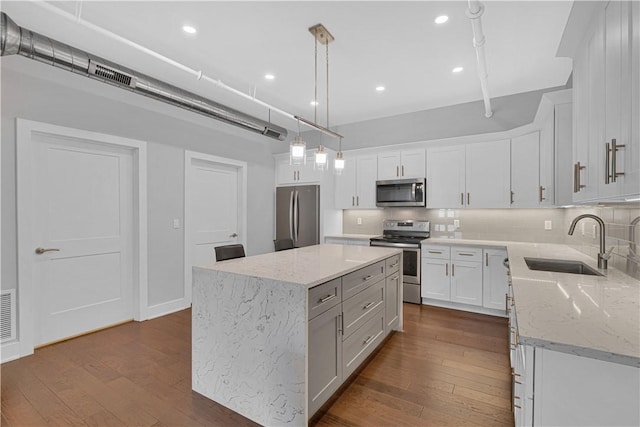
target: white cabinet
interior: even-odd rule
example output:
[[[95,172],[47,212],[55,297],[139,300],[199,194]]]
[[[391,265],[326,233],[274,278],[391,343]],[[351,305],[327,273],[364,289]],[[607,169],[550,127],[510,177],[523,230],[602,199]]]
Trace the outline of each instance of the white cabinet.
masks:
[[[357,155],[353,157],[346,157],[344,170],[341,175],[335,176],[335,201],[337,209],[371,209],[376,207],[375,203],[376,199],[375,197],[377,173],[377,156],[373,153],[368,155]]]
[[[510,206],[510,139],[490,142],[470,144],[466,146],[466,206],[470,208],[506,208]]]
[[[540,134],[538,131],[512,138],[511,143],[511,207],[516,208],[523,208],[538,207],[542,201],[543,195],[543,187],[540,182]]]
[[[456,146],[427,148],[427,208],[457,208],[466,206],[464,197],[465,189],[465,148],[463,144]]]
[[[510,207],[510,140],[505,140],[487,142],[448,147],[435,147],[427,149],[427,208],[453,208],[466,207],[473,208]]]
[[[482,305],[482,265],[480,260],[482,252],[481,248],[433,245],[422,245],[422,274],[421,297],[425,298],[471,305]]]
[[[632,197],[640,193],[640,144],[638,128],[638,105],[640,78],[638,59],[640,47],[640,15],[638,2],[627,2],[610,1],[602,7],[596,7],[588,33],[574,50],[574,201],[617,200]]]
[[[279,185],[296,184],[320,182],[322,179],[324,174],[331,173],[328,171],[320,171],[315,169],[313,161],[313,154],[316,150],[309,150],[307,153],[307,160],[306,164],[296,165],[290,165],[289,155],[280,155],[276,156],[276,184]]]
[[[505,310],[505,299],[507,291],[508,283],[507,269],[504,265],[504,260],[507,259],[507,251],[503,249],[491,249],[487,248],[483,250],[484,255],[483,276],[483,307],[501,310]]]
[[[425,178],[425,148],[417,149],[398,151],[385,151],[378,153],[378,180],[421,178]]]

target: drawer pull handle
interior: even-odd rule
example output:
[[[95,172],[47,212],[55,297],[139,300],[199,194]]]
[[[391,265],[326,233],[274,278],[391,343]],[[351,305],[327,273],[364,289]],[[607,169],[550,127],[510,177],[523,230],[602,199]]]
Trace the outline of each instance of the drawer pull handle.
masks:
[[[363,305],[363,310],[366,310],[370,308],[374,303],[375,302],[369,302],[369,303],[364,306]]]
[[[363,341],[364,346],[365,345],[369,344],[372,340],[373,340],[374,336],[372,335],[370,336],[366,339]]]
[[[441,254],[444,252],[440,251],[435,251],[429,250],[428,253],[437,254]]]
[[[394,268],[398,266],[400,264],[397,262],[395,263],[391,265],[390,264],[390,268]]]
[[[323,298],[321,298],[317,301],[320,303],[324,303],[338,296],[335,294],[331,294],[326,296]]]
[[[364,277],[363,280],[364,281],[366,281],[372,278],[373,277],[372,275],[368,275]]]
[[[517,405],[514,404],[514,406],[513,404],[514,408],[521,409],[521,406]]]
[[[458,252],[458,255],[465,256],[474,256],[474,254],[472,253],[464,253],[460,252],[459,254]]]

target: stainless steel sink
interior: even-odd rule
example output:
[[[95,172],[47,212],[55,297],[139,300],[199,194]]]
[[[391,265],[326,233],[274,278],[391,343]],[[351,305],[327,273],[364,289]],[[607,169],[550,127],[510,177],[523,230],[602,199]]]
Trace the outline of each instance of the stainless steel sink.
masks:
[[[582,262],[578,261],[553,259],[531,258],[524,257],[525,261],[530,270],[535,270],[565,273],[600,276],[604,275]]]

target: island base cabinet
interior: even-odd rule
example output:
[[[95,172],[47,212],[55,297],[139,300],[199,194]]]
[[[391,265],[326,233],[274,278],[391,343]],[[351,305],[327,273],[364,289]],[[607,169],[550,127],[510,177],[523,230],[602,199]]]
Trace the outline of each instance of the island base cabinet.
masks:
[[[355,370],[382,341],[384,338],[385,325],[384,324],[384,310],[380,310],[376,316],[368,321],[350,337],[344,340],[343,345],[344,354],[343,357],[343,378],[348,378]]]
[[[315,413],[340,386],[342,382],[342,360],[341,305],[337,305],[322,314],[309,321],[309,340],[308,344],[309,354],[309,366],[313,368],[309,370],[308,386],[309,400],[309,414]]]
[[[640,413],[639,409],[640,395],[640,368],[538,348],[535,348],[535,394],[533,422],[537,426],[640,426]]]

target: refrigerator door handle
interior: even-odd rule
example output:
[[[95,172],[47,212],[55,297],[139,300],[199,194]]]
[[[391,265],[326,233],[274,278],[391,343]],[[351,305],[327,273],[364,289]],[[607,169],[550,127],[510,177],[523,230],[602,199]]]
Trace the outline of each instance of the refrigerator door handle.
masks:
[[[289,219],[288,224],[289,222],[289,237],[293,240],[294,240],[293,231],[293,217],[292,219],[293,213],[294,197],[294,193],[292,190],[290,193],[289,207],[288,212],[289,210]]]
[[[293,201],[293,210],[294,208],[293,216],[294,222],[293,226],[294,230],[294,244],[297,243],[299,236],[299,195],[298,191],[295,191],[295,195]]]

